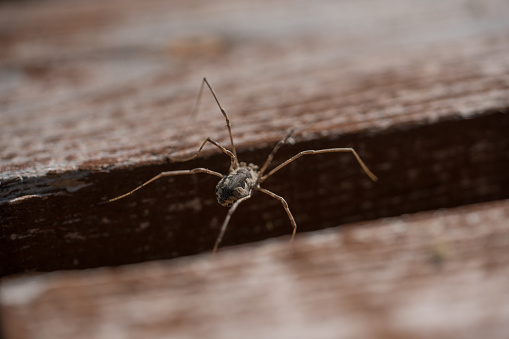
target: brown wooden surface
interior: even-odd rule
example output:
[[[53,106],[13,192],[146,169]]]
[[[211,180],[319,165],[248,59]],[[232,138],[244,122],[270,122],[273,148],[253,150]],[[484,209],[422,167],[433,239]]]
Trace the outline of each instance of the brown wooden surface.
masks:
[[[299,236],[293,244],[283,239],[227,250],[213,258],[206,254],[187,259],[121,267],[48,274],[40,276],[7,280],[1,287],[3,321],[7,338],[201,338],[503,338],[507,337],[509,310],[508,288],[509,284],[509,200],[431,212],[332,229]]]
[[[92,206],[96,202],[122,194],[162,171],[206,167],[225,173],[228,157],[209,146],[198,159],[182,165],[168,160],[193,153],[208,135],[228,147],[223,118],[207,92],[195,124],[188,121],[203,75],[208,77],[230,115],[240,160],[260,164],[289,127],[299,127],[294,144],[281,149],[276,162],[284,160],[301,150],[353,146],[381,180],[372,184],[349,155],[329,155],[301,159],[267,181],[265,187],[286,198],[297,222],[299,233],[361,221],[491,201],[486,205],[428,214],[420,221],[408,222],[423,232],[433,232],[433,225],[443,222],[468,244],[467,257],[454,257],[455,269],[440,271],[449,246],[434,238],[414,248],[411,231],[405,244],[379,242],[368,237],[391,228],[381,220],[367,230],[367,245],[338,252],[339,268],[326,261],[313,283],[288,269],[303,262],[295,271],[309,273],[307,263],[319,262],[330,252],[314,247],[315,236],[330,245],[342,232],[301,235],[297,246],[289,247],[286,243],[245,249],[236,247],[211,262],[208,254],[172,263],[140,265],[124,269],[74,272],[22,280],[20,290],[9,282],[2,284],[1,312],[4,326],[8,322],[8,338],[30,338],[32,316],[37,327],[86,301],[60,296],[91,281],[112,281],[95,290],[90,302],[100,305],[109,293],[122,312],[129,285],[124,279],[159,281],[175,275],[161,290],[164,302],[164,316],[155,316],[160,305],[148,306],[159,294],[133,288],[134,314],[95,313],[85,306],[68,315],[78,321],[91,314],[99,338],[111,329],[154,337],[177,333],[183,337],[205,333],[224,338],[238,319],[247,322],[252,335],[270,330],[277,336],[305,333],[304,325],[318,338],[323,323],[323,337],[353,333],[393,337],[419,334],[464,337],[502,337],[503,295],[507,293],[500,273],[507,273],[503,228],[509,190],[509,28],[509,3],[503,0],[294,2],[182,1],[49,1],[41,2],[1,2],[0,11],[0,276],[31,271],[77,269],[134,263],[209,252],[226,212],[214,199],[215,178],[204,175],[161,180],[130,197],[108,205]],[[290,223],[279,202],[257,195],[238,208],[225,235],[223,246],[252,242],[291,233]],[[398,295],[399,261],[420,256],[422,248],[431,249],[432,262],[415,268],[437,269],[434,275],[414,275],[409,290]],[[273,290],[257,286],[274,268],[269,260],[273,255],[282,267]],[[372,305],[349,290],[356,278],[367,281]],[[186,286],[187,274],[197,273],[207,284]],[[362,250],[376,250],[376,269],[372,270]],[[86,326],[70,322],[68,327],[55,326],[53,331],[86,330]],[[242,308],[218,314],[225,300]],[[12,303],[11,293],[27,297],[28,304]],[[479,272],[479,262],[495,269],[484,277]],[[34,295],[31,286],[47,286],[58,286]],[[263,296],[247,302],[235,292]],[[344,308],[333,300],[354,297]],[[452,309],[460,299],[470,311]],[[329,320],[348,319],[354,319],[344,327]],[[228,277],[238,276],[242,281],[228,285]],[[450,215],[470,215],[465,230],[463,217]],[[194,327],[203,316],[204,327]],[[465,282],[455,295],[452,288]],[[327,290],[329,283],[343,288]],[[451,303],[442,302],[451,291]],[[474,228],[486,233],[467,233]],[[493,240],[496,253],[489,250]],[[345,276],[342,267],[351,267]]]
[[[2,181],[13,179],[18,175],[29,177],[64,171],[108,169],[145,162],[157,162],[178,152],[192,152],[207,135],[226,143],[224,122],[208,93],[197,126],[186,126],[202,77],[208,76],[233,120],[235,138],[240,147],[263,147],[278,140],[287,128],[298,125],[309,138],[369,129],[376,130],[403,124],[426,123],[455,113],[463,117],[469,117],[488,109],[507,107],[508,27],[506,16],[509,6],[506,1],[479,1],[383,2],[303,3],[261,1],[256,4],[237,4],[233,1],[184,2],[98,0],[74,3],[62,1],[24,4],[3,2],[0,13],[2,50],[0,56],[2,75],[1,107]],[[25,193],[45,192],[42,186]],[[210,48],[211,40],[216,42],[216,48]]]
[[[266,187],[286,198],[302,232],[351,222],[508,197],[508,160],[509,49],[506,1],[474,2],[470,1],[401,3],[397,1],[296,4],[289,2],[252,4],[232,2],[183,3],[98,1],[82,3],[3,3],[0,13],[2,26],[1,158],[1,275],[27,271],[93,267],[175,257],[210,250],[225,212],[214,199],[215,177],[201,176],[163,180],[124,200],[106,206],[90,207],[94,203],[126,192],[161,171],[205,166],[224,173],[229,163],[219,151],[209,146],[198,160],[184,164],[169,164],[166,159],[192,153],[208,135],[228,146],[224,121],[207,92],[196,125],[187,123],[202,77],[207,75],[230,114],[241,160],[260,163],[289,127],[300,126],[296,145],[282,149],[277,162],[307,148],[354,147],[381,180],[374,186],[347,154],[301,159],[266,182]],[[258,195],[239,208],[225,237],[223,245],[254,241],[290,232],[288,218],[277,201]]]

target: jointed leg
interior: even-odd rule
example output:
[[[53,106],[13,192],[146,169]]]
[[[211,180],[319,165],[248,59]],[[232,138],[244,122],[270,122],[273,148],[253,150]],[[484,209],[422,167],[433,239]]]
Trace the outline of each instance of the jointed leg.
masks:
[[[180,170],[174,171],[162,172],[146,182],[127,193],[112,199],[100,203],[98,204],[103,204],[115,201],[123,198],[133,193],[143,187],[154,181],[163,177],[179,175],[185,175],[199,173],[204,173],[214,175],[222,178],[223,174],[203,168],[196,168],[191,170]]]
[[[250,198],[252,196],[250,195],[247,196],[242,198],[238,200],[231,206],[223,223],[219,234],[217,238],[212,252],[215,253],[224,235],[226,229],[231,217],[237,208],[240,203]]]
[[[234,144],[231,130],[231,126],[229,118],[226,112],[221,105],[212,87],[207,80],[204,76],[202,82],[195,107],[192,114],[192,118],[193,120],[197,112],[201,100],[201,96],[203,91],[204,83],[209,88],[226,121],[227,129],[228,127],[229,136],[232,148],[232,152],[234,156],[234,160],[233,160],[235,164],[234,168],[237,168],[239,164],[238,163],[236,150]]]
[[[263,182],[263,181],[276,172],[285,166],[304,155],[320,154],[324,153],[343,152],[348,152],[353,154],[358,162],[361,166],[364,171],[373,181],[377,181],[378,179],[368,168],[361,159],[353,148],[334,148],[330,149],[316,150],[311,150],[303,151],[294,156],[281,164],[262,177],[259,181],[259,183]]]
[[[198,95],[196,102],[191,115],[190,117],[190,121],[193,122],[195,119],[199,108],[201,103],[201,99],[205,83],[202,79],[202,81]]]
[[[257,189],[262,192],[280,201],[282,204],[291,222],[293,229],[292,238],[291,236],[291,240],[292,242],[296,233],[297,226],[292,214],[291,213],[289,209],[288,205],[284,198],[272,192],[262,188],[258,187]]]
[[[284,139],[280,140],[269,155],[261,169],[259,174],[261,177],[269,165],[272,161],[276,153],[282,145],[284,145],[295,131],[296,129],[297,128],[292,128],[287,134]]]
[[[210,138],[207,138],[202,144],[199,149],[193,156],[181,159],[171,159],[170,158],[171,162],[184,162],[189,161],[197,157],[199,153],[200,153],[207,142],[209,142],[216,146],[220,149],[231,158],[231,162],[230,171],[234,168],[236,161],[236,159],[233,153],[225,148],[215,141]]]

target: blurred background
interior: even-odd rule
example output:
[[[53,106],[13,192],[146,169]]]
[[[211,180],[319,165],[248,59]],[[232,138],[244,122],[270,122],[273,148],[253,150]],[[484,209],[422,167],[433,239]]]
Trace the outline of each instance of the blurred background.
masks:
[[[320,125],[322,108],[304,106],[308,102],[331,97],[344,103],[352,100],[352,90],[365,96],[363,105],[340,111],[343,122],[383,117],[379,93],[371,96],[368,88],[395,82],[411,82],[416,68],[426,76],[442,71],[437,64],[447,60],[455,68],[455,58],[480,53],[478,45],[497,39],[505,39],[507,1],[396,1],[263,1],[254,3],[243,1],[110,1],[3,1],[0,8],[0,92],[2,173],[7,170],[33,172],[35,168],[45,171],[52,165],[74,167],[86,161],[110,157],[117,162],[166,147],[185,147],[189,138],[196,144],[204,138],[199,132],[178,133],[188,121],[202,77],[208,77],[232,117],[240,143],[244,142],[243,125],[262,124],[273,139],[294,122],[295,115],[308,114],[302,125],[320,130],[330,126],[330,121]],[[213,103],[206,94],[199,117],[216,139],[224,140],[223,122]],[[411,95],[410,88],[392,88],[391,96]],[[260,110],[273,110],[270,122]],[[497,66],[493,65],[485,72],[498,72]],[[37,134],[37,140],[26,137]],[[291,114],[280,113],[284,109]]]

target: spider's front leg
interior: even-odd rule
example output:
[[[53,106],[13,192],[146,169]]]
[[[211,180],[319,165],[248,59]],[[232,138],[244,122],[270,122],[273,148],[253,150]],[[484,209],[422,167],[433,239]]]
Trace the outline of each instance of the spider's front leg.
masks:
[[[223,176],[222,174],[205,168],[197,168],[190,170],[181,170],[162,172],[157,175],[134,189],[125,194],[108,200],[103,202],[98,203],[98,205],[109,203],[117,200],[121,199],[130,195],[141,188],[161,178],[171,176],[181,175],[185,175],[199,173],[204,173],[214,175],[222,178]]]

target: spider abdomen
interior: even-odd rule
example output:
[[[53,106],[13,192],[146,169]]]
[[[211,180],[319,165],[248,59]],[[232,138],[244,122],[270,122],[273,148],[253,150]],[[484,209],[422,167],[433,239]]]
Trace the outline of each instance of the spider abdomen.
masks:
[[[257,172],[253,165],[247,166],[242,166],[242,165],[222,178],[216,186],[215,193],[219,204],[227,207],[232,206],[234,202],[251,194],[253,188],[256,184],[257,178]]]

